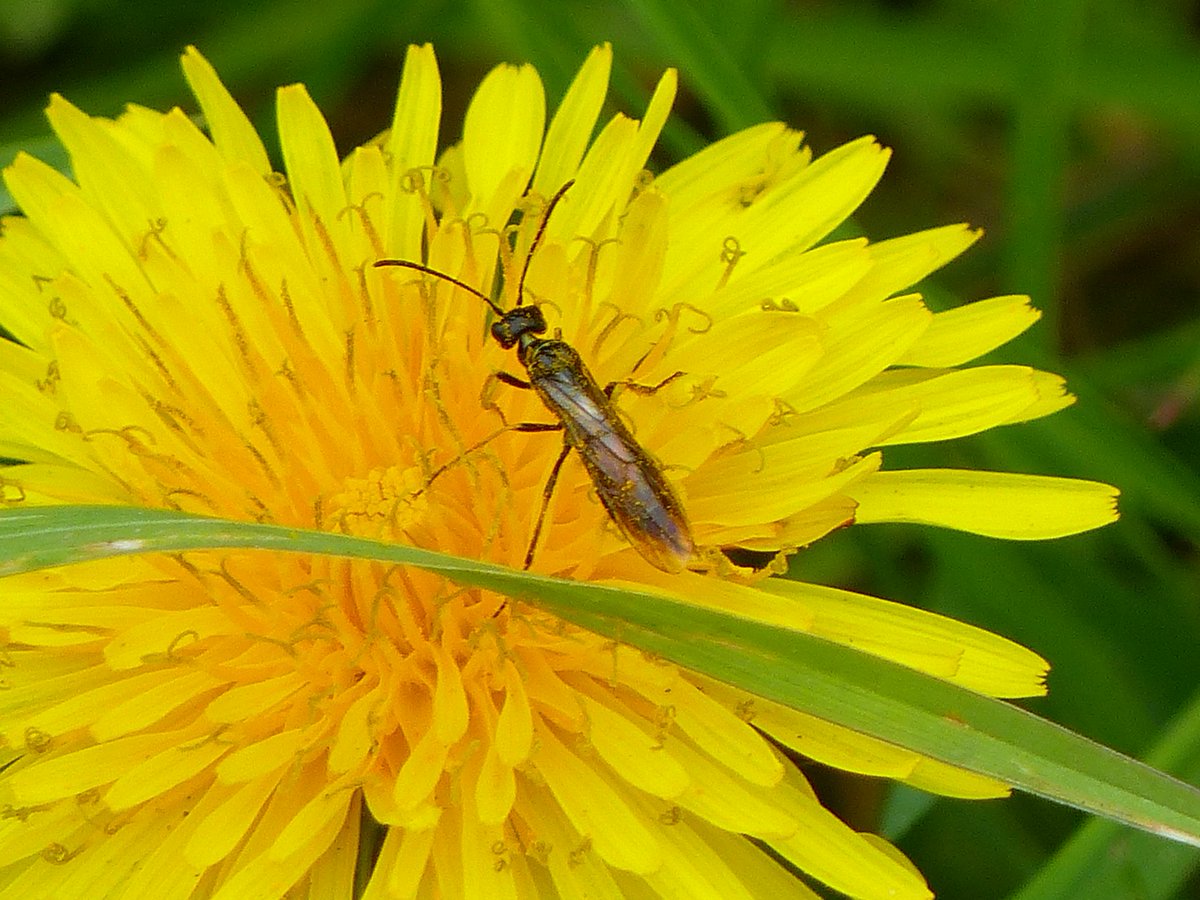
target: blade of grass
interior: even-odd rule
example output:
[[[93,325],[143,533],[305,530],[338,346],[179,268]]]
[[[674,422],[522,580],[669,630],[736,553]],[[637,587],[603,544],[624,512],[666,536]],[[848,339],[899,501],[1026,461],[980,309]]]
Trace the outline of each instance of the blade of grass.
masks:
[[[940,15],[881,15],[854,5],[830,6],[817,15],[797,12],[774,23],[770,38],[762,47],[763,79],[793,94],[821,97],[824,103],[848,104],[892,114],[906,110],[1008,108],[1016,102],[1027,57],[1014,46],[1013,23],[1023,21],[1002,4],[999,15],[973,9],[965,22]],[[1200,146],[1200,105],[1195,102],[1195,85],[1200,82],[1200,60],[1178,33],[1165,30],[1140,46],[1131,43],[1122,29],[1127,20],[1118,16],[1091,29],[1078,59],[1078,75],[1070,87],[1079,108],[1126,108],[1172,129],[1186,140],[1193,159]],[[1055,14],[1061,4],[1038,4]]]
[[[729,48],[695,3],[672,3],[665,0],[639,0],[628,6],[666,51],[669,63],[679,65],[685,83],[700,94],[705,106],[717,120],[721,133],[726,134],[757,123],[777,118],[755,81],[748,76],[744,65],[730,54]],[[727,15],[726,9],[719,6],[717,15]]]
[[[1173,897],[1200,864],[1200,855],[1193,849],[1159,842],[1142,835],[1130,835],[1111,822],[1093,820],[1084,825],[1011,900],[1069,900],[1083,896],[1093,900],[1119,900],[1130,896],[1130,885],[1136,884],[1138,900],[1154,900]],[[1200,777],[1200,695],[1199,691],[1174,721],[1148,757],[1153,764],[1193,778]]]
[[[1085,0],[1048,4],[1035,0],[1026,0],[1023,27],[1017,30],[1017,54],[1026,61],[1020,70],[1019,89],[1014,99],[1007,217],[1010,228],[1005,254],[1005,287],[1023,290],[1036,298],[1046,320],[1034,339],[1057,342],[1059,335],[1057,298],[1064,225],[1062,184],[1068,156],[1067,137],[1073,110],[1073,91],[1082,41]]]
[[[425,550],[342,535],[139,508],[66,506],[10,510],[0,514],[0,575],[89,560],[139,553],[239,547],[356,557],[417,566],[444,574],[457,583],[495,590],[528,601],[599,634],[625,642],[759,695],[946,761],[993,776],[1037,794],[1200,847],[1200,791],[1017,708],[861,652],[797,632],[769,626],[648,593],[533,575]]]

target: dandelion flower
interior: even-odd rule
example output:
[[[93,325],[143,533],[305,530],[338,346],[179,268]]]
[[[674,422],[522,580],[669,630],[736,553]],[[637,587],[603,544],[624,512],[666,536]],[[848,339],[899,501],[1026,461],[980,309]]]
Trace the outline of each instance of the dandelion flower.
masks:
[[[887,445],[947,439],[1051,413],[1070,402],[1058,377],[1018,366],[963,366],[1036,320],[1024,297],[1000,297],[934,315],[910,287],[976,240],[966,226],[940,228],[882,242],[823,240],[870,192],[889,154],[866,138],[816,158],[780,123],[748,128],[653,178],[644,167],[673,100],[675,75],[665,74],[640,121],[617,114],[592,135],[608,85],[609,48],[591,54],[547,127],[542,85],[531,67],[497,67],[477,89],[458,143],[439,153],[440,79],[430,47],[410,50],[390,131],[339,161],[325,122],[301,85],[278,91],[284,174],[276,174],[257,135],[202,56],[189,49],[182,62],[212,138],[182,113],[131,107],[115,121],[90,117],[56,96],[47,115],[71,157],[74,181],[23,155],[4,174],[24,216],[6,218],[0,246],[0,322],[15,340],[0,341],[0,443],[2,500],[11,505],[94,503],[166,508],[332,530],[522,566],[560,438],[504,428],[550,418],[536,396],[496,380],[517,361],[488,337],[485,303],[444,277],[372,264],[386,258],[417,261],[511,307],[537,227],[546,225],[523,289],[603,385],[613,381],[617,413],[685,508],[694,549],[683,572],[662,571],[614,526],[576,453],[565,460],[531,568],[572,579],[629,584],[856,646],[994,696],[1040,693],[1045,664],[1028,651],[965,625],[861,595],[776,579],[733,565],[723,551],[736,546],[782,556],[849,522],[916,521],[1019,540],[1075,533],[1113,518],[1113,491],[1101,485],[996,473],[882,469]],[[212,551],[122,559],[11,577],[2,588],[0,897],[350,897],[357,867],[368,897],[809,896],[785,863],[854,898],[927,898],[922,877],[884,841],[854,832],[824,809],[782,746],[832,765],[960,797],[1000,796],[1005,786],[757,698],[582,631],[526,605],[413,569],[305,556]],[[575,181],[548,219],[547,197]]]

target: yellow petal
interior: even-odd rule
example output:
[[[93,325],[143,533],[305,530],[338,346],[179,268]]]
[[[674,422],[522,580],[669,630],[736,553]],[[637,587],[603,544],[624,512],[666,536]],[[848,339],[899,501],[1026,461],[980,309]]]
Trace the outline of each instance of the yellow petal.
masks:
[[[777,783],[783,775],[785,768],[777,753],[756,731],[735,715],[733,711],[700,691],[686,679],[680,679],[671,694],[674,712],[674,722],[696,745],[713,759],[725,765],[752,784],[768,787]]]
[[[409,813],[418,814],[422,803],[427,799],[442,775],[449,749],[437,737],[431,729],[414,747],[396,775],[392,791],[394,802],[401,814]]]
[[[545,118],[545,99],[541,81],[534,67],[501,65],[493,69],[478,87],[466,114],[463,132],[463,157],[473,208],[482,210],[493,227],[502,227],[534,169],[542,140]]]
[[[128,628],[108,642],[105,648],[105,662],[114,669],[136,668],[150,659],[158,658],[169,652],[181,635],[195,635],[196,640],[237,630],[224,611],[214,606],[199,606],[190,609],[153,616]]]
[[[271,796],[284,770],[280,768],[274,772],[225,790],[215,789],[203,800],[203,808],[198,808],[191,813],[195,819],[195,829],[189,838],[184,851],[185,858],[194,866],[202,869],[223,859],[231,852],[254,823],[259,812]]]
[[[441,112],[441,80],[433,48],[427,44],[408,47],[387,146],[391,164],[391,188],[387,195],[392,201],[382,228],[387,253],[403,259],[416,259],[420,256],[425,210],[420,192],[414,188],[419,184],[428,191],[434,177],[432,171],[421,171],[426,167],[431,167],[435,161]]]
[[[433,722],[437,738],[442,744],[450,745],[454,743],[465,733],[469,718],[469,709],[461,673],[456,662],[445,648],[440,644],[433,647],[437,668],[437,683],[433,699]]]
[[[1090,530],[1116,520],[1117,489],[1090,481],[1008,473],[942,469],[879,472],[855,485],[848,491],[858,502],[857,522],[918,522],[1005,539],[1036,540],[1066,536]]]
[[[913,771],[903,780],[908,784],[921,790],[946,796],[967,799],[988,799],[1009,796],[1012,788],[998,780],[926,757],[920,757]]]
[[[574,176],[589,142],[607,92],[612,60],[611,44],[605,43],[593,48],[577,73],[549,124],[532,189],[548,197]]]
[[[185,76],[200,105],[216,146],[227,161],[239,160],[247,164],[260,176],[267,176],[271,171],[270,162],[257,132],[245,114],[233,99],[207,60],[193,47],[188,47],[181,60]]]
[[[838,891],[863,900],[931,900],[932,896],[921,877],[910,864],[898,862],[897,851],[885,852],[872,840],[853,831],[789,778],[775,789],[780,803],[785,805],[801,819],[801,827],[790,838],[766,841],[772,849],[809,874]]]
[[[675,69],[669,68],[664,71],[657,84],[641,121],[626,174],[628,182],[632,183],[638,174],[645,166],[667,120],[675,98],[678,82],[678,75]]]
[[[545,863],[554,886],[561,897],[593,897],[597,900],[623,900],[628,896],[619,886],[610,867],[591,847],[586,838],[577,832],[559,804],[544,786],[533,785],[519,797],[517,811],[526,821],[538,823],[539,835],[544,843]]]
[[[854,239],[823,245],[803,254],[786,255],[749,273],[736,267],[727,286],[716,292],[704,307],[714,320],[754,310],[764,310],[773,305],[779,311],[792,308],[801,315],[813,315],[842,296],[864,277],[871,268],[871,258],[866,240]]]
[[[212,722],[230,724],[255,718],[304,687],[305,682],[299,673],[292,671],[276,677],[257,680],[231,688],[210,702],[205,710],[205,716]]]
[[[995,297],[936,313],[926,332],[897,362],[902,365],[934,367],[951,367],[970,361],[1000,346],[1023,332],[1041,317],[1040,312],[1031,306],[1029,298],[1020,294]]]
[[[875,299],[892,295],[912,287],[922,279],[960,254],[981,237],[982,232],[963,225],[949,225],[930,229],[872,244],[870,249],[874,265],[870,272],[854,290],[851,296],[857,299]]]
[[[511,811],[516,795],[516,782],[512,766],[502,761],[494,745],[489,747],[485,753],[475,789],[475,801],[477,813],[480,821],[487,824],[500,824],[505,820]]]
[[[372,689],[364,691],[354,699],[340,716],[328,763],[330,771],[336,773],[345,773],[361,764],[373,748],[374,740],[372,725],[373,718],[378,715],[379,707],[385,702],[381,690]],[[369,676],[364,687],[374,688],[374,679]]]
[[[0,243],[0,311],[7,331],[33,353],[28,355],[38,360],[40,369],[48,363],[44,356],[47,349],[47,326],[52,314],[52,298],[45,295],[36,281],[27,277],[28,272],[59,272],[65,267],[62,260],[27,217],[5,216],[0,221],[4,238]],[[17,169],[25,167],[30,159],[26,154],[18,153],[16,160],[2,172],[11,192]],[[21,371],[20,366],[4,366],[5,371],[15,374]]]
[[[590,723],[588,737],[599,756],[630,784],[661,797],[672,797],[682,792],[690,782],[690,776],[645,727],[639,727],[625,711],[613,708],[618,702],[609,698],[606,703],[588,695],[581,695]]]
[[[92,734],[98,741],[104,741],[140,730],[158,721],[174,710],[196,701],[207,692],[224,682],[203,671],[190,671],[166,670],[158,684],[145,686],[140,693],[104,710],[91,727]]]
[[[269,855],[272,860],[281,861],[302,852],[314,834],[327,829],[333,822],[342,823],[354,795],[350,787],[333,784],[311,799],[297,811],[272,844]]]
[[[500,759],[510,766],[520,765],[528,757],[532,744],[532,718],[529,700],[526,694],[524,681],[511,660],[505,660],[506,697],[496,724],[494,744]]]
[[[659,281],[668,240],[666,229],[666,201],[658,193],[646,192],[637,197],[627,209],[621,231],[621,240],[615,250],[612,294],[617,304],[625,307],[628,297],[648,296]]]
[[[170,747],[133,767],[116,780],[105,794],[105,802],[111,809],[119,811],[134,807],[164,793],[203,772],[231,749],[214,741],[199,746],[191,745]]]
[[[793,252],[813,246],[847,218],[869,193],[881,177],[891,153],[870,137],[864,137],[846,144],[819,157],[788,180],[766,191],[745,209],[737,234],[746,256],[739,265],[750,271],[769,262],[785,250]]]
[[[73,796],[112,782],[135,764],[181,742],[195,739],[197,732],[188,731],[129,736],[90,746],[47,759],[36,760],[30,765],[12,773],[7,780],[7,787],[18,805],[35,805],[64,797]]]
[[[705,473],[705,483],[690,494],[688,510],[694,522],[727,526],[747,525],[757,522],[783,520],[803,509],[813,506],[845,490],[847,486],[877,470],[881,460],[878,455],[872,455],[847,465],[835,457],[829,457],[827,466],[831,475],[798,480],[787,475],[785,466],[763,470],[740,484],[721,480]]]
[[[389,829],[376,866],[376,874],[372,879],[372,885],[383,875],[388,897],[411,898],[416,896],[423,877],[427,870],[428,860],[433,843],[438,834],[437,829],[431,827],[423,830],[393,828]]]
[[[361,858],[360,843],[362,839],[361,799],[355,793],[340,830],[329,847],[308,869],[307,900],[335,900],[353,895],[355,891],[356,875]]]
[[[721,197],[720,206],[732,208],[741,198],[732,189],[762,173],[771,157],[796,155],[807,158],[810,154],[800,149],[802,133],[793,131],[780,122],[767,122],[748,127],[707,146],[671,167],[655,179],[656,187],[673,198],[678,213],[685,219],[693,218],[697,205],[714,203],[714,197]]]
[[[880,445],[915,443],[946,440],[973,434],[1021,418],[1033,407],[1043,401],[1043,392],[1052,386],[1035,371],[1024,366],[981,366],[947,372],[920,370],[897,370],[883,373],[839,403],[820,412],[835,417],[840,412],[854,421],[861,416],[877,415],[884,410],[912,409],[915,414],[909,422],[881,441]],[[1055,379],[1056,396],[1064,396],[1061,379]]]
[[[303,85],[290,85],[277,91],[277,109],[281,146],[291,191],[298,208],[309,215],[299,217],[306,236],[310,260],[323,267],[332,262],[331,256],[340,249],[352,263],[357,261],[344,213],[348,205],[336,148],[324,118]],[[344,278],[344,270],[330,266],[327,270],[331,277]],[[326,291],[326,303],[337,296],[332,292]]]
[[[760,311],[725,320],[716,324],[704,334],[691,341],[672,354],[671,361],[685,372],[705,373],[712,370],[712,359],[724,357],[724,365],[713,387],[717,391],[726,391],[726,385],[742,394],[763,394],[773,396],[790,390],[805,377],[820,360],[825,349],[823,330],[819,322],[806,316],[787,314],[776,316]],[[738,347],[736,356],[729,354],[728,349]]]
[[[637,136],[638,122],[618,113],[607,123],[591,144],[578,169],[576,187],[571,189],[548,226],[548,235],[560,241],[567,241],[579,235],[595,240],[606,236],[605,230],[612,227],[613,208],[624,206],[625,198],[618,195],[628,190],[628,181],[624,178]]]
[[[155,221],[160,215],[157,199],[150,188],[147,147],[144,143],[126,144],[119,139],[119,127],[109,121],[89,116],[55,93],[46,112],[51,125],[71,156],[75,177],[89,201],[106,215],[107,224],[121,237],[131,242],[134,235],[147,233],[147,223]]]
[[[821,900],[820,895],[814,892],[787,867],[781,864],[769,854],[765,853],[754,843],[737,834],[726,832],[710,826],[707,822],[693,818],[687,821],[689,828],[702,838],[711,849],[708,854],[719,859],[738,875],[741,884],[746,886],[754,898],[778,898],[786,897],[790,900]]]
[[[461,849],[462,897],[494,897],[498,900],[519,900],[518,881],[524,874],[523,860],[520,854],[509,855],[506,840],[508,829],[503,821],[490,821],[482,816],[480,810],[474,809],[469,795],[461,807],[460,832],[458,836]],[[478,779],[479,761],[477,756],[464,767],[463,779],[466,784],[483,783]]]
[[[290,766],[304,739],[304,733],[298,728],[277,733],[241,747],[224,759],[217,767],[217,778],[225,784],[236,784],[251,781]]]
[[[164,674],[159,671],[151,671],[96,686],[90,689],[71,693],[60,702],[38,712],[10,721],[4,731],[4,736],[10,746],[18,746],[23,740],[23,733],[30,727],[51,735],[71,731],[88,726],[119,700],[123,700],[140,690],[142,686],[151,686],[163,682]]]
[[[880,373],[924,332],[932,316],[919,298],[911,296],[893,299],[864,309],[840,312],[837,316],[826,319],[827,329],[822,336],[827,353],[786,396],[787,401],[797,412],[811,410],[838,399]]]
[[[532,759],[550,790],[577,832],[591,843],[597,854],[615,868],[643,874],[654,871],[661,863],[661,850],[658,840],[643,819],[622,802],[598,771],[569,751],[546,725],[537,728],[537,748]]]
[[[292,790],[277,790],[253,833],[248,846],[237,859],[229,874],[213,894],[213,900],[240,900],[247,897],[280,897],[297,881],[297,873],[305,871],[321,856],[341,831],[346,812],[350,808],[353,794],[341,791],[337,800],[328,800],[319,796],[323,772],[311,765]],[[282,859],[273,854],[272,847],[276,845],[276,837],[286,833],[295,851]],[[287,830],[301,813],[314,827],[303,833]],[[336,808],[344,799],[346,808],[339,815]],[[310,817],[308,811],[316,809],[321,815]]]
[[[747,834],[760,839],[784,838],[794,833],[798,825],[794,812],[788,805],[777,801],[774,794],[777,785],[766,787],[748,783],[726,768],[713,762],[707,754],[699,751],[685,739],[673,736],[669,740],[672,752],[687,769],[693,781],[684,793],[673,799],[678,806],[692,812],[721,829]]]
[[[1048,665],[1040,656],[1014,642],[962,622],[913,607],[834,588],[781,579],[763,581],[758,588],[804,607],[811,617],[810,633],[870,652],[980,692],[1006,697],[1039,695],[1045,692],[1044,679]]]

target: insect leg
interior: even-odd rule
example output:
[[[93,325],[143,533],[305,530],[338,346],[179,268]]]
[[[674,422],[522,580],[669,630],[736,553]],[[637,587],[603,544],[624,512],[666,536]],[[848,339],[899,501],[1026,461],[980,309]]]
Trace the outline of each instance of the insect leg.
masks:
[[[561,423],[542,423],[527,422],[506,425],[494,431],[486,437],[467,448],[455,457],[437,468],[432,472],[422,488],[414,493],[414,498],[430,488],[435,480],[452,467],[457,465],[501,435],[507,432],[512,431],[527,433],[561,431],[563,427]]]
[[[552,469],[543,490],[542,505],[533,532],[524,563],[523,568],[528,570],[532,563],[537,542],[543,526],[549,503],[563,464],[572,447],[568,443],[564,442],[563,448]]]
[[[607,384],[603,390],[604,394],[611,399],[613,390],[618,386],[626,387],[636,393],[644,395],[652,395],[685,374],[681,371],[677,371],[652,386],[626,380],[613,381]]]
[[[494,373],[495,379],[512,387],[528,390],[533,388],[531,383],[507,372],[499,371]]]

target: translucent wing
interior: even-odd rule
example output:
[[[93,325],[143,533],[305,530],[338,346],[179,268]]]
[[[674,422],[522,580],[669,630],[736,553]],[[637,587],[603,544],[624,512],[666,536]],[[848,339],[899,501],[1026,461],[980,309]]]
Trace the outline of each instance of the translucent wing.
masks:
[[[547,407],[563,422],[567,442],[580,454],[604,507],[626,537],[648,562],[669,573],[683,570],[696,551],[683,508],[658,464],[643,450],[572,349],[561,344],[570,353],[566,356],[558,347],[553,363],[540,369],[530,366],[533,386]]]

